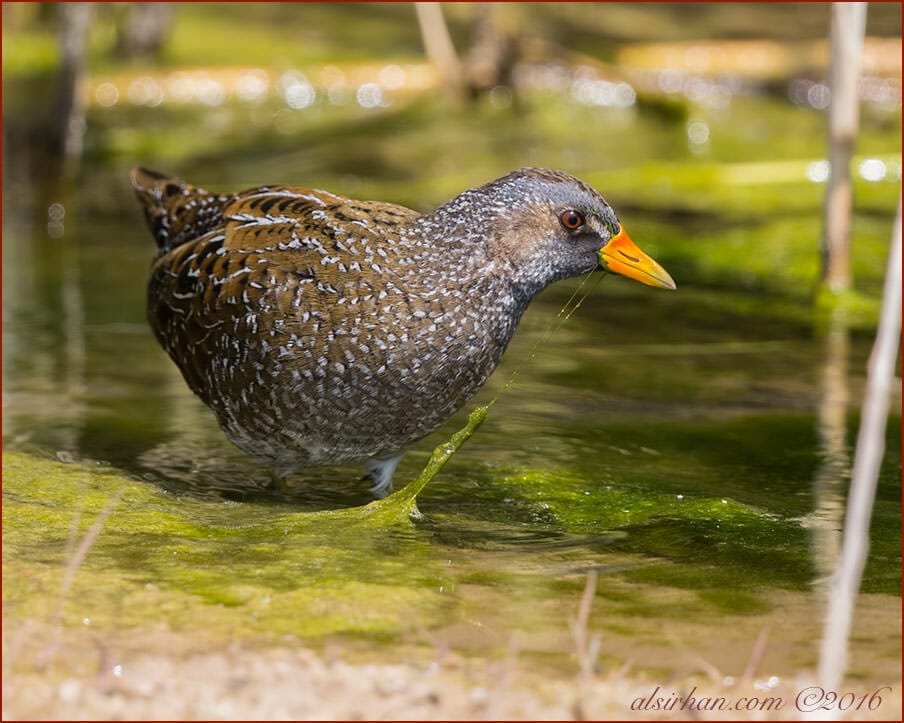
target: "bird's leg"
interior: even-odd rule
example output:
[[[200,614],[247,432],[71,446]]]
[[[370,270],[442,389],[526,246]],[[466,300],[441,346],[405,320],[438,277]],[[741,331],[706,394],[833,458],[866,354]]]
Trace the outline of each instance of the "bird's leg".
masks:
[[[296,466],[291,466],[282,465],[271,468],[270,482],[267,488],[284,493],[289,491],[289,486],[287,482],[287,478],[296,471]]]
[[[393,486],[392,479],[397,466],[403,455],[403,452],[394,457],[386,459],[371,458],[364,462],[367,473],[364,478],[373,483],[369,490],[375,498],[380,499],[384,498],[393,491]]]

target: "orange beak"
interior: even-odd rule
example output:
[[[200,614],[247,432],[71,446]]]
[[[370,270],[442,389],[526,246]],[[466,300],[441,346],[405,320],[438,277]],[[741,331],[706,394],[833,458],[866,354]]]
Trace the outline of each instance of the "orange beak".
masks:
[[[599,261],[602,268],[612,273],[621,275],[647,285],[675,290],[677,286],[670,275],[653,259],[638,248],[622,228],[598,253]]]

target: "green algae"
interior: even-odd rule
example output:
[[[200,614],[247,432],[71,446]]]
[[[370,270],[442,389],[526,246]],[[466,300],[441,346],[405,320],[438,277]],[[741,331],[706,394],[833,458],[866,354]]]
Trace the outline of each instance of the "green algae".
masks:
[[[527,648],[543,655],[566,652],[559,643],[542,642],[564,625],[562,614],[580,597],[584,569],[596,569],[603,578],[593,622],[612,635],[633,637],[663,614],[665,601],[669,618],[703,622],[716,614],[758,620],[775,614],[780,589],[806,595],[814,577],[807,531],[798,515],[812,504],[793,492],[801,475],[813,473],[807,456],[761,469],[762,479],[725,480],[711,457],[733,458],[749,475],[760,441],[749,419],[707,428],[687,421],[588,430],[589,436],[632,441],[601,464],[589,456],[580,467],[563,467],[557,454],[547,458],[546,469],[487,464],[479,441],[456,450],[481,422],[506,427],[512,421],[481,406],[452,440],[440,443],[421,477],[386,499],[350,509],[303,512],[262,499],[234,502],[167,493],[157,485],[132,479],[107,465],[62,463],[15,452],[3,453],[4,605],[7,624],[28,618],[52,619],[61,612],[66,625],[90,624],[95,630],[135,628],[156,624],[210,640],[356,637],[375,642],[453,636],[472,620],[492,629],[510,624],[537,641]],[[896,579],[894,522],[900,519],[891,493],[894,470],[884,468],[866,589],[894,594]],[[120,498],[79,569],[61,608],[59,592],[74,545],[115,495]],[[803,418],[766,424],[795,445],[810,422]],[[490,636],[477,649],[505,651],[505,639]],[[695,439],[721,439],[723,447],[703,453]],[[520,389],[516,384],[496,402],[501,410]],[[440,484],[427,484],[438,469],[448,462]],[[659,455],[641,451],[647,444],[657,444]],[[644,632],[650,645],[666,644]],[[424,516],[411,518],[416,502]]]
[[[243,625],[250,631],[316,636],[339,632],[383,635],[406,628],[406,621],[429,619],[431,607],[439,613],[445,605],[433,590],[438,573],[432,566],[429,547],[408,534],[418,495],[487,416],[488,405],[472,411],[468,424],[437,448],[418,477],[394,495],[359,508],[306,512],[242,509],[235,505],[214,505],[190,499],[172,500],[152,486],[122,477],[114,470],[97,464],[65,464],[14,453],[4,453],[4,604],[8,615],[52,615],[56,604],[51,592],[72,564],[73,539],[82,537],[113,496],[119,498],[85,561],[75,573],[76,582],[65,604],[68,619],[134,625],[158,618],[161,613],[174,628],[199,624],[234,631]],[[229,608],[241,613],[242,620],[230,619]],[[208,619],[210,605],[219,611]]]
[[[337,631],[379,633],[397,629],[418,610],[422,615],[431,608],[432,591],[424,591],[417,581],[430,576],[429,550],[409,540],[404,562],[393,551],[392,533],[387,527],[404,519],[406,514],[364,514],[358,509],[317,513],[265,512],[241,506],[170,499],[154,487],[122,477],[111,469],[38,460],[18,453],[4,453],[4,602],[7,615],[50,615],[57,603],[53,593],[71,556],[70,531],[82,535],[113,493],[122,495],[79,570],[64,609],[70,622],[89,617],[96,624],[138,625],[161,619],[178,628],[202,625],[225,636],[240,630],[315,636]],[[409,565],[421,557],[421,565],[413,569]]]

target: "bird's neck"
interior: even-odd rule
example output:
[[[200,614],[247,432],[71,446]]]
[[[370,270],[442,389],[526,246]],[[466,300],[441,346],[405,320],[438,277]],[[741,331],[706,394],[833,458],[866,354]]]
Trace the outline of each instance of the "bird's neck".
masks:
[[[407,236],[416,248],[421,243],[429,244],[429,264],[414,264],[425,279],[446,280],[451,273],[462,285],[483,289],[492,296],[511,295],[514,307],[520,306],[518,317],[532,298],[556,279],[549,277],[549,270],[540,263],[525,264],[521,259],[517,264],[506,251],[494,243],[495,221],[501,214],[510,212],[515,202],[507,196],[502,196],[491,185],[464,192],[431,212],[418,217],[409,229]]]
[[[449,343],[462,348],[450,355],[457,358],[469,358],[469,363],[482,370],[482,379],[491,372],[507,347],[532,296],[512,282],[511,271],[492,258],[484,239],[473,232],[473,227],[457,219],[438,230],[438,218],[422,217],[401,239],[410,256],[406,263],[396,266],[395,271],[399,276],[399,286],[412,296],[416,296],[429,317],[440,317],[455,341]],[[455,326],[449,326],[448,317],[456,319]]]

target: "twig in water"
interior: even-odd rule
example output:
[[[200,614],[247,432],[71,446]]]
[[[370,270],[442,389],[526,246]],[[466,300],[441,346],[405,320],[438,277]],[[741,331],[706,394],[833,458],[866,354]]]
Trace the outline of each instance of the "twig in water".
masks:
[[[581,598],[576,619],[571,626],[582,680],[587,680],[591,677],[600,649],[600,636],[598,632],[592,636],[588,635],[589,618],[597,587],[598,574],[595,569],[587,572],[587,580]]]
[[[50,658],[55,651],[59,649],[62,632],[62,624],[65,601],[71,588],[75,575],[97,538],[103,526],[122,496],[122,490],[115,493],[101,510],[69,559],[66,566],[61,583],[57,610],[54,618],[53,625],[55,629],[54,637],[42,657],[45,661]]]
[[[713,683],[719,684],[723,683],[726,677],[721,670],[700,655],[692,654],[689,656]],[[687,652],[684,645],[680,643],[679,647]],[[673,638],[672,643],[678,642]]]
[[[764,628],[760,633],[756,640],[752,649],[751,654],[742,676],[742,681],[745,685],[751,682],[762,659],[765,653],[768,635],[768,629]]]
[[[902,288],[901,266],[902,256],[902,211],[900,198],[889,253],[878,332],[869,363],[866,393],[864,397],[844,526],[841,555],[830,592],[827,615],[820,654],[819,673],[820,685],[826,690],[837,691],[843,680],[847,662],[848,640],[857,596],[869,545],[869,526],[883,452],[891,382],[899,349]]]
[[[84,536],[67,564],[61,585],[59,606],[57,611],[56,622],[62,621],[63,604],[71,586],[75,575],[93,545],[103,526],[122,496],[122,491],[117,491],[108,501]]]

